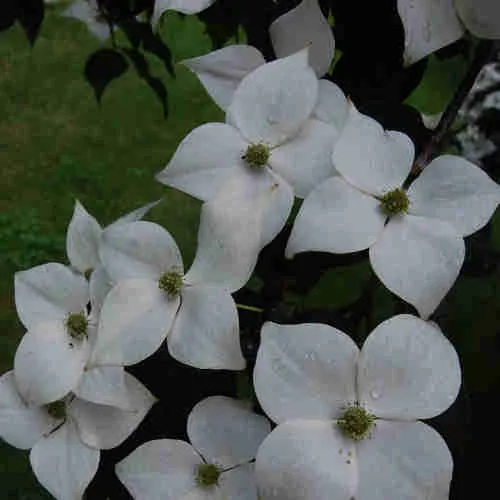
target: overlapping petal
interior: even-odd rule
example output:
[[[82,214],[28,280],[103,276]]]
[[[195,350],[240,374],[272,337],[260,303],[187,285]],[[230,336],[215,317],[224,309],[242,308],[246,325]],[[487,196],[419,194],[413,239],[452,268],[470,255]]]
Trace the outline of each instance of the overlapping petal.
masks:
[[[357,458],[359,482],[355,498],[361,500],[408,500],[419,499],[448,500],[453,464],[451,454],[441,436],[429,426],[421,422],[406,422],[378,421],[370,439],[359,442]]]
[[[403,23],[405,34],[405,44],[404,61],[408,66],[439,49],[454,42],[463,36],[465,30],[460,21],[455,10],[455,0],[398,0],[397,5],[399,14]]]
[[[243,402],[223,396],[213,396],[204,399],[197,404],[190,413],[187,422],[187,433],[190,441],[194,447],[208,463],[215,463],[225,469],[249,462],[255,458],[259,446],[270,431],[270,424],[266,418],[254,413]]]
[[[312,69],[308,64],[308,50],[304,49],[295,54],[266,64],[259,67],[244,78],[235,92],[233,100],[228,110],[227,121],[238,129],[248,142],[255,143],[265,143],[271,146],[279,145],[294,136],[303,125],[311,113],[316,103],[318,84],[317,78]]]
[[[100,236],[102,229],[97,220],[88,213],[78,199],[75,204],[73,215],[68,227],[66,237],[66,253],[71,264],[74,268],[83,273],[90,269],[96,268],[99,264],[98,245]]]
[[[356,493],[358,481],[363,481],[363,477],[358,477],[357,468],[357,458],[353,441],[344,438],[336,428],[335,422],[328,420],[290,420],[279,425],[264,441],[258,451],[256,462],[256,476],[260,500],[348,500],[361,498]],[[370,474],[377,473],[376,467]]]
[[[463,236],[469,235],[482,228],[489,220],[500,202],[500,187],[481,169],[463,158],[449,155],[444,155],[433,160],[407,190],[410,203],[410,213],[428,217],[434,217],[449,222]]]
[[[120,224],[107,229],[103,232],[99,249],[101,259],[107,272],[113,281],[117,282],[129,279],[146,279],[157,280],[165,272],[174,270],[182,275],[183,271],[182,257],[175,241],[169,233],[162,227],[155,223],[143,221],[138,221],[127,224]]]
[[[269,162],[270,166],[293,187],[296,196],[303,198],[320,183],[335,173],[331,158],[333,147],[337,134],[334,128],[318,120],[309,120],[294,138],[293,140],[282,145],[273,150]]]
[[[65,424],[47,436],[43,437],[33,447],[30,454],[30,460],[33,471],[39,482],[56,498],[62,500],[72,500],[82,498],[85,490],[97,471],[100,456],[100,452],[85,445],[80,439],[74,423],[69,419]]]
[[[90,345],[86,338],[76,339],[71,337],[62,321],[40,322],[23,336],[15,354],[14,365],[15,380],[19,391],[26,401],[35,405],[43,405],[61,399],[74,389],[83,373],[89,354]]]
[[[98,319],[102,306],[107,295],[114,285],[109,275],[106,271],[103,265],[99,265],[92,273],[90,277],[89,284],[91,311],[92,317]]]
[[[370,261],[374,271],[387,288],[397,295],[416,307],[421,317],[425,319],[432,314],[458,277],[465,256],[465,247],[463,239],[450,224],[436,219],[411,215],[405,215],[390,219],[376,243],[369,249]]]
[[[188,365],[203,369],[217,369],[240,370],[245,367],[245,361],[242,355],[239,337],[239,326],[236,306],[229,292],[219,287],[207,286],[192,286],[186,285],[181,292],[182,303],[167,341],[170,354],[179,361]]]
[[[269,32],[275,53],[278,58],[287,57],[309,45],[309,63],[319,77],[323,76],[328,71],[335,52],[335,44],[332,29],[322,13],[317,0],[303,0],[298,6],[282,15],[270,25]]]
[[[402,185],[410,171],[414,155],[414,146],[409,137],[402,133],[395,131],[387,131],[376,121],[370,117],[362,114],[350,103],[349,115],[345,122],[342,132],[335,145],[332,157],[334,167],[346,180],[359,189],[376,196],[380,196]]]
[[[185,192],[204,201],[210,200],[228,179],[242,172],[247,168],[242,158],[248,146],[237,130],[229,125],[221,123],[207,123],[193,130],[183,139],[166,168],[157,175],[156,179],[162,183]]]
[[[318,97],[317,102],[311,117],[322,121],[334,127],[339,135],[349,114],[350,105],[343,92],[336,84],[324,79],[320,79],[318,83]]]
[[[44,408],[38,407],[29,407],[21,397],[17,389],[13,370],[3,374],[0,378],[0,437],[14,447],[26,450],[32,448],[37,441],[57,425],[58,421],[50,416]]]
[[[14,283],[15,301],[17,312],[21,321],[28,330],[40,322],[50,320],[63,320],[70,313],[79,313],[84,310],[89,300],[88,282],[82,276],[73,272],[66,266],[56,263],[48,263],[23,271],[17,272],[14,277]]]
[[[366,340],[361,351],[358,367],[358,398],[367,409],[378,417],[394,420],[411,420],[431,418],[445,411],[457,397],[461,382],[461,372],[458,357],[454,348],[438,328],[412,315],[398,315],[387,320],[376,327]]]
[[[249,73],[258,67],[265,63],[263,56],[256,48],[248,45],[231,45],[202,56],[185,60],[181,62],[195,73],[205,88],[208,93],[219,107],[224,110],[228,108],[233,98],[234,93],[241,80]]]
[[[257,397],[266,414],[276,422],[299,418],[328,419],[334,418],[347,402],[356,400],[355,385],[356,366],[359,350],[352,340],[345,334],[329,326],[320,324],[306,324],[285,326],[268,322],[263,325],[261,336],[261,343],[258,351],[254,376],[254,386]]]
[[[461,20],[468,30],[476,36],[480,38],[491,39],[500,39],[500,6],[499,2],[490,0],[454,0],[455,9],[456,8]]]
[[[220,497],[215,497],[214,500],[221,497],[225,499],[250,500],[258,500],[257,488],[255,476],[255,468],[253,463],[247,463],[224,472],[220,476],[217,489]]]
[[[197,489],[194,471],[203,462],[201,458],[191,445],[183,441],[167,439],[161,439],[148,442],[140,446],[124,459],[116,465],[115,469],[118,477],[135,499],[139,500],[156,500],[160,498],[167,500],[177,500],[185,497],[188,493]]]
[[[128,404],[128,409],[122,409],[112,406],[93,403],[77,398],[71,402],[68,411],[76,423],[77,429],[83,443],[95,449],[109,449],[117,446],[127,439],[142,421],[156,400],[146,387],[130,374],[124,372],[124,383],[126,387]]]
[[[101,311],[98,334],[92,358],[92,365],[125,365],[137,363],[155,352],[161,345],[170,329],[180,304],[179,296],[169,299],[159,287],[157,281],[135,279],[122,281],[116,285],[108,295]]]
[[[342,253],[358,251],[368,248],[376,241],[383,229],[386,218],[380,210],[379,201],[353,187],[340,176],[336,176],[329,179],[321,184],[305,199],[297,216],[286,249],[286,257],[292,257],[297,253],[308,251],[328,251],[334,253]]]

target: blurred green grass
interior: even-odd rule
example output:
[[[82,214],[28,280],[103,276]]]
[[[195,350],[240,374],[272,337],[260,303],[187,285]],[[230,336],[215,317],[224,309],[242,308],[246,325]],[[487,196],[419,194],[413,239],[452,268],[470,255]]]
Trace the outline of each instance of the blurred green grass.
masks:
[[[204,122],[223,120],[223,115],[206,94],[194,75],[180,65],[175,65],[176,79],[167,74],[161,61],[154,56],[147,56],[152,74],[161,78],[168,91],[169,115],[167,121],[163,118],[162,107],[149,87],[136,76],[132,65],[124,76],[111,83],[104,94],[101,106],[97,107],[92,88],[84,81],[83,73],[86,57],[101,46],[81,22],[57,16],[55,9],[49,8],[35,47],[31,49],[20,27],[16,26],[0,34],[0,245],[0,374],[11,369],[15,350],[23,331],[15,312],[12,293],[14,272],[49,261],[65,262],[65,234],[76,198],[104,225],[136,207],[163,197],[162,201],[147,217],[164,225],[174,236],[188,265],[192,259],[195,247],[200,203],[189,196],[161,185],[154,178],[154,174],[163,168],[179,143],[190,130]],[[27,499],[50,498],[37,483],[30,469],[27,453],[15,450],[0,441],[0,499]],[[202,24],[194,16],[183,18],[175,13],[168,13],[161,34],[168,44],[175,61],[209,52],[211,44]],[[118,34],[117,43],[128,46],[124,36]]]

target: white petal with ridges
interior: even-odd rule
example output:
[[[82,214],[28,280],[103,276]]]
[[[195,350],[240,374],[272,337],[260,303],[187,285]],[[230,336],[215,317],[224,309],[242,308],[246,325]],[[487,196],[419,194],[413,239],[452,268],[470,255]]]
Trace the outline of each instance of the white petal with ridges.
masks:
[[[88,284],[85,278],[63,265],[56,263],[48,263],[23,271],[17,272],[14,277],[14,288],[16,309],[21,321],[27,329],[37,325],[40,321],[63,319],[71,312],[75,313],[82,312],[85,308],[89,300]]]
[[[482,228],[489,220],[500,202],[500,186],[496,183],[480,168],[463,158],[457,156],[445,155],[434,159],[411,185],[408,190],[408,195],[410,202],[410,213],[444,220],[452,224],[458,232],[464,236],[469,235]]]
[[[174,270],[183,275],[183,265],[181,255],[176,243],[168,231],[159,225],[151,222],[140,221],[117,225],[105,230],[102,235],[100,247],[100,256],[106,270],[113,281],[117,282],[135,278],[157,280],[165,272]]]
[[[185,277],[185,282],[193,284],[211,284],[223,287],[230,291],[235,291],[245,285],[252,273],[256,263],[259,251],[276,236],[285,224],[293,204],[293,194],[289,185],[267,168],[256,171],[246,169],[241,176],[234,177],[224,184],[220,191],[214,199],[204,204],[202,208],[198,236],[198,248],[192,265]]]
[[[359,351],[355,344],[346,334],[329,326],[321,324],[279,325],[267,321],[262,328],[261,337],[254,373],[254,389],[260,404],[268,416],[277,423],[297,418],[328,419],[336,418],[347,403],[356,399],[355,388],[355,379],[356,367]]]
[[[221,109],[226,110],[232,101],[235,90],[243,78],[249,73],[261,65],[265,63],[263,56],[256,48],[248,45],[231,45],[202,56],[185,60],[181,62],[197,75],[207,92]]]
[[[74,390],[74,394],[80,398],[93,403],[112,406],[123,409],[129,409],[131,404],[128,391],[125,382],[125,372],[122,366],[101,366],[87,369],[83,373],[78,385]]]
[[[64,425],[52,433],[38,441],[32,449],[30,455],[30,460],[33,471],[39,482],[58,500],[73,500],[82,498],[85,490],[97,471],[99,463],[100,452],[87,446],[81,442],[73,422],[69,419]]]
[[[335,145],[332,157],[334,168],[349,182],[356,187],[370,194],[378,196],[401,186],[410,172],[414,154],[414,146],[409,137],[402,133],[395,131],[387,131],[376,121],[366,115],[361,114],[351,102],[348,117],[345,122],[343,130]]]
[[[429,426],[421,422],[406,422],[378,421],[370,437],[357,444],[358,452],[359,487],[354,497],[358,500],[414,500],[418,499],[435,500],[448,500],[453,466],[452,457],[442,437]]]
[[[457,278],[464,260],[465,248],[463,239],[452,226],[440,220],[410,215],[405,215],[391,219],[383,231],[377,242],[370,248],[370,259],[373,270],[388,289],[406,301],[415,306],[421,317],[425,319],[434,312]]]
[[[241,370],[245,368],[245,361],[242,355],[239,336],[239,326],[236,306],[229,292],[219,287],[203,286],[192,286],[186,285],[181,292],[181,306],[167,340],[169,352],[177,360],[187,365],[202,369],[214,369]]]
[[[356,493],[358,480],[357,467],[357,457],[353,441],[345,439],[336,428],[336,424],[332,421],[302,420],[292,420],[281,424],[265,439],[258,451],[256,462],[256,476],[260,500],[345,500],[358,499]]]
[[[232,102],[228,110],[227,121],[238,128],[247,141],[254,143],[264,143],[270,146],[279,145],[294,136],[310,115],[316,103],[318,83],[317,78],[312,69],[308,64],[308,50],[304,49],[290,56],[264,64],[245,77],[236,91]]]
[[[403,23],[405,34],[405,43],[404,60],[406,65],[410,65],[431,53],[461,38],[465,31],[461,24],[454,7],[454,0],[398,0],[397,5],[399,14]]]
[[[436,327],[416,317],[409,315],[398,315],[387,320],[376,327],[366,340],[361,351],[358,367],[358,394],[360,402],[372,413],[381,418],[400,420],[411,420],[432,418],[445,411],[457,397],[461,381],[461,371],[457,354],[453,346]]]
[[[90,347],[86,338],[80,340],[70,337],[62,320],[40,323],[25,334],[21,340],[16,352],[14,362],[14,370],[17,387],[24,399],[31,404],[42,405],[61,399],[76,387],[82,374],[89,355]]]
[[[309,63],[319,77],[323,76],[328,71],[335,52],[335,43],[332,29],[322,13],[317,0],[303,0],[298,6],[282,15],[270,25],[269,32],[275,53],[278,58],[289,56],[309,45]]]
[[[244,403],[235,399],[223,396],[213,396],[204,399],[195,405],[188,416],[187,425],[187,434],[192,445],[203,457],[207,463],[215,463],[226,469],[253,460],[261,443],[271,430],[269,421],[264,417],[256,414]]]
[[[318,97],[316,105],[313,111],[312,117],[333,126],[339,135],[342,130],[349,113],[349,103],[341,89],[335,84],[328,80],[320,79],[318,83]]]
[[[500,3],[495,0],[454,0],[456,9],[461,20],[468,30],[478,38],[493,39],[500,39]]]
[[[160,497],[164,500],[178,500],[191,491],[198,489],[195,477],[196,468],[204,462],[190,444],[183,441],[167,439],[160,439],[147,442],[140,446],[124,459],[116,465],[115,470],[118,477],[135,499],[140,500],[156,500]]]
[[[162,183],[180,190],[204,201],[210,200],[227,180],[245,169],[246,165],[241,158],[249,145],[234,127],[221,123],[207,123],[191,131],[182,141],[165,169],[156,175],[156,179]]]
[[[370,195],[365,194],[353,187],[338,175],[329,179],[318,186],[304,201],[296,218],[286,249],[286,257],[292,257],[297,253],[308,251],[326,251],[334,253],[345,253],[366,249],[374,243],[383,229],[386,218],[380,210],[380,202]]]
[[[13,447],[26,450],[32,448],[37,441],[57,425],[58,421],[50,416],[43,407],[28,407],[18,392],[15,382],[13,370],[3,374],[0,378],[0,437]]]
[[[72,401],[68,410],[75,422],[82,441],[89,446],[96,449],[108,449],[116,447],[129,437],[142,421],[156,400],[146,387],[133,376],[125,372],[125,384],[128,394],[129,408],[125,410],[112,406],[96,404],[77,398]]]
[[[78,199],[75,204],[73,215],[68,227],[66,237],[66,252],[71,265],[80,272],[83,273],[89,269],[93,269],[99,265],[98,244],[102,229],[97,220],[88,213]]]
[[[308,120],[304,126],[294,138],[273,150],[269,162],[270,167],[288,182],[292,187],[296,196],[302,198],[306,197],[317,185],[335,173],[331,158],[332,151],[337,135],[333,127],[318,120]]]
[[[101,311],[98,333],[92,359],[92,366],[109,364],[114,365],[126,365],[138,363],[155,352],[161,345],[170,329],[180,304],[180,297],[168,298],[155,281],[145,280],[126,280],[116,285],[108,295]]]

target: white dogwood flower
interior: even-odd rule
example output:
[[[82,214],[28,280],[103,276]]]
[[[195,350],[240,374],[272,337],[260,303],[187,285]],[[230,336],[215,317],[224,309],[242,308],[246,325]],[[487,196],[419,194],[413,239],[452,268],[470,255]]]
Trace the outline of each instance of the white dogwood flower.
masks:
[[[242,402],[223,396],[212,396],[201,401],[191,410],[187,423],[187,434],[191,444],[179,440],[163,439],[148,442],[140,446],[127,457],[116,465],[117,476],[136,500],[172,499],[221,500],[257,500],[253,460],[260,444],[270,431],[270,425],[266,418],[251,412]]]
[[[311,117],[318,98],[318,81],[307,61],[307,48],[293,55],[261,66],[244,78],[235,93],[227,114],[226,123],[207,123],[193,130],[181,143],[168,165],[157,177],[160,182],[181,190],[204,201],[217,203],[217,199],[233,196],[230,202],[218,203],[221,216],[213,222],[216,228],[225,225],[224,219],[234,217],[233,213],[239,212],[243,215],[238,224],[244,228],[251,219],[257,219],[258,231],[258,250],[270,242],[284,226],[293,204],[294,194],[302,198],[321,181],[332,175],[331,151],[336,132],[332,126]],[[233,252],[243,255],[252,253],[255,249],[234,241],[237,246]],[[222,240],[231,239],[231,235],[221,235]]]
[[[13,372],[9,371],[0,377],[0,437],[12,446],[22,449],[31,449],[30,460],[33,471],[39,482],[58,500],[76,500],[82,498],[85,490],[97,471],[101,449],[115,448],[130,435],[141,422],[153,404],[155,399],[143,385],[131,375],[125,374],[128,403],[127,410],[108,405],[98,404],[70,395],[62,399],[43,406],[28,406],[18,391]]]
[[[180,251],[170,234],[158,224],[140,221],[109,228],[103,235],[100,247],[100,255],[108,273],[117,284],[106,297],[101,313],[93,359],[96,364],[126,365],[139,362],[155,352],[166,338],[170,354],[181,362],[200,368],[227,369],[239,370],[244,368],[245,362],[241,352],[237,310],[230,290],[216,279],[219,256],[226,257],[223,250],[215,240],[211,249],[210,234],[199,233],[199,247],[205,250],[204,256],[196,257],[197,266],[184,275],[184,270]]]
[[[404,26],[405,34],[405,46],[404,59],[406,64],[412,64],[433,52],[460,39],[467,30],[477,37],[487,39],[500,39],[500,2],[492,0],[398,0],[398,11]]]
[[[375,120],[359,113],[351,103],[349,116],[333,151],[333,164],[340,175],[332,177],[318,186],[305,200],[297,217],[286,250],[288,258],[303,251],[325,251],[335,253],[349,253],[369,248],[370,260],[373,270],[388,289],[415,307],[424,319],[434,311],[455,281],[462,266],[465,251],[463,237],[472,234],[487,223],[500,202],[500,187],[479,168],[462,158],[448,155],[438,157],[431,162],[406,191],[402,185],[410,172],[414,156],[414,145],[404,133],[384,130]]]
[[[275,20],[271,25],[269,30],[271,40],[276,56],[280,58],[292,55],[304,47],[309,46],[309,63],[319,78],[327,73],[335,53],[335,45],[332,29],[323,15],[319,7],[318,0],[303,0],[300,4]],[[208,93],[222,110],[227,110],[233,98],[234,93],[243,78],[258,67],[265,64],[265,59],[258,49],[248,45],[241,44],[228,46],[205,55],[181,61],[196,74]]]
[[[254,374],[254,384],[257,397],[266,414],[279,425],[261,444],[256,459],[256,475],[260,500],[348,500],[352,498],[369,498],[373,500],[409,500],[418,499],[447,500],[452,473],[452,458],[445,442],[437,432],[419,420],[433,417],[445,411],[455,400],[461,383],[460,365],[455,349],[438,328],[414,316],[400,314],[378,325],[368,337],[360,351],[352,339],[339,330],[323,324],[303,324],[288,326],[264,323]]]

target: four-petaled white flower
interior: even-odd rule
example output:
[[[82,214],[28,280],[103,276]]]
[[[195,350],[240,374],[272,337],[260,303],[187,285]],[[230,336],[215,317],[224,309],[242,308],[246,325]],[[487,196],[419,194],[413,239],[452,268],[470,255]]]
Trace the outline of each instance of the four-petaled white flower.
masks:
[[[255,245],[259,249],[271,241],[284,226],[293,204],[294,194],[302,198],[321,181],[333,174],[330,155],[336,133],[335,128],[319,120],[311,118],[318,98],[318,80],[308,64],[308,53],[305,49],[293,55],[261,66],[244,78],[237,89],[227,113],[227,123],[209,123],[196,128],[181,143],[167,167],[157,177],[160,182],[179,189],[217,207],[218,217],[213,219],[213,223],[222,241],[230,241],[236,245],[233,253],[241,255],[255,255]],[[248,245],[246,240],[239,241],[231,236],[226,220],[232,217],[237,227],[244,227],[251,223],[258,226],[257,240]],[[241,213],[241,218],[234,217],[235,212]]]
[[[361,351],[346,334],[322,323],[287,326],[270,323],[264,324],[254,374],[254,384],[257,397],[267,415],[279,424],[260,446],[256,459],[256,479],[261,500],[349,500],[353,498],[376,500],[412,500],[417,499],[447,500],[453,465],[451,455],[442,437],[429,426],[417,420],[434,417],[447,409],[455,401],[461,382],[461,371],[455,349],[438,328],[416,317],[400,314],[377,326],[366,340]]]
[[[448,155],[438,157],[432,161],[406,191],[402,187],[411,169],[414,155],[414,144],[405,134],[394,131],[386,131],[374,120],[359,113],[351,103],[349,116],[333,151],[333,163],[340,176],[334,176],[318,186],[305,200],[297,217],[286,250],[288,258],[303,251],[325,251],[335,253],[348,253],[368,248],[372,268],[386,287],[401,298],[415,306],[421,316],[427,318],[436,308],[457,278],[463,262],[465,251],[463,237],[475,232],[487,223],[500,202],[500,186],[493,181],[479,168],[462,158]]]
[[[257,500],[253,460],[260,444],[270,431],[270,425],[266,418],[251,412],[242,402],[223,396],[212,396],[201,401],[192,409],[187,422],[187,433],[191,444],[179,440],[163,439],[145,443],[116,465],[116,472],[119,478],[136,500],[155,500],[159,498],[171,500],[183,499],[202,500]]]
[[[461,38],[467,30],[479,38],[492,39],[500,39],[500,2],[493,0],[398,0],[398,11],[404,26],[405,34],[405,50],[404,57],[406,64],[412,64],[433,52]]]
[[[195,263],[185,276],[180,251],[170,234],[160,226],[149,222],[140,221],[108,228],[104,233],[100,245],[100,257],[108,273],[117,284],[108,294],[102,307],[93,359],[96,364],[126,365],[137,363],[155,352],[167,337],[168,350],[174,358],[186,364],[200,368],[241,370],[246,366],[241,352],[237,310],[229,287],[217,280],[218,263],[224,255],[223,248],[213,241],[210,234],[200,234],[199,247],[202,251],[195,258]]]
[[[114,448],[124,441],[140,423],[155,401],[154,397],[139,381],[129,374],[124,374],[127,393],[127,409],[107,404],[98,404],[70,394],[63,399],[43,406],[27,404],[17,389],[13,372],[9,371],[0,377],[0,437],[12,446],[22,449],[31,449],[30,460],[33,471],[39,482],[58,500],[73,500],[82,498],[84,491],[96,473],[99,464],[100,450]]]

